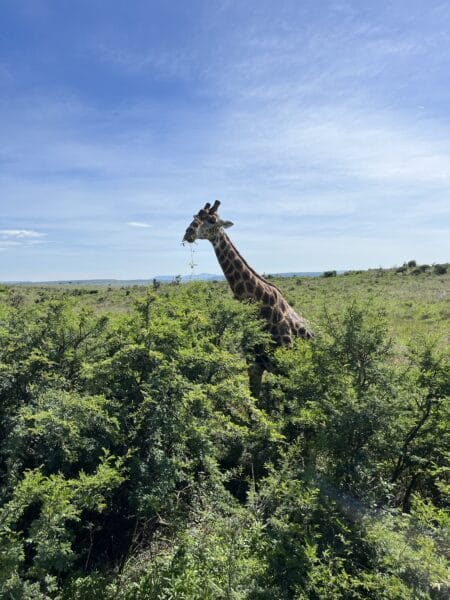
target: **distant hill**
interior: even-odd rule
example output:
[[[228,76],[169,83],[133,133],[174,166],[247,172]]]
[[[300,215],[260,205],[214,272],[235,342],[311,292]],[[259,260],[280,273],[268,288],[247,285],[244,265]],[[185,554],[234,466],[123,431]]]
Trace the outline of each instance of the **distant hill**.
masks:
[[[110,287],[140,285],[145,286],[151,284],[154,279],[163,283],[169,283],[179,278],[182,283],[197,280],[205,281],[212,280],[223,280],[224,276],[220,274],[201,273],[181,276],[169,275],[157,275],[154,277],[146,279],[131,279],[127,280],[117,279],[77,279],[65,280],[43,281],[8,281],[3,283],[18,285],[47,285],[100,286],[112,286]],[[311,277],[320,276],[323,272],[288,272],[286,273],[272,273],[263,275],[266,277],[294,277],[292,276]]]
[[[224,279],[223,275],[210,274],[206,273],[180,276],[170,275],[157,275],[151,278],[145,279],[81,279],[59,280],[33,281],[7,281],[2,283],[18,285],[64,285],[103,286],[127,286],[140,285],[145,286],[151,284],[155,280],[165,283],[169,283],[179,278],[183,282],[195,280],[215,280]]]
[[[314,277],[322,275],[323,272],[284,272],[282,273],[270,273],[263,276],[267,277]],[[342,271],[338,271],[338,273],[344,272]]]

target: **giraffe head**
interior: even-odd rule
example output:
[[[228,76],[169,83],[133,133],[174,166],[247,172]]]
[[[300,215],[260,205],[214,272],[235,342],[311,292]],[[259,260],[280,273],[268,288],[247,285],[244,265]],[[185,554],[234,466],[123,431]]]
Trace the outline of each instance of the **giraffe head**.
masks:
[[[230,221],[223,221],[216,212],[220,204],[220,201],[216,200],[212,208],[209,202],[195,215],[192,222],[186,230],[183,240],[191,243],[198,239],[204,239],[213,240],[218,234],[220,229],[230,227],[234,224]]]

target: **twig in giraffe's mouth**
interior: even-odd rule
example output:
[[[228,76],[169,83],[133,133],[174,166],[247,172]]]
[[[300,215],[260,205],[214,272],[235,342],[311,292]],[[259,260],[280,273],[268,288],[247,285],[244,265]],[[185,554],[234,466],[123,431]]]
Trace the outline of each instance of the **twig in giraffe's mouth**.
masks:
[[[190,247],[190,253],[191,257],[189,265],[191,270],[191,278],[195,273],[195,267],[197,266],[194,260],[194,255],[195,251],[194,244],[191,244]]]

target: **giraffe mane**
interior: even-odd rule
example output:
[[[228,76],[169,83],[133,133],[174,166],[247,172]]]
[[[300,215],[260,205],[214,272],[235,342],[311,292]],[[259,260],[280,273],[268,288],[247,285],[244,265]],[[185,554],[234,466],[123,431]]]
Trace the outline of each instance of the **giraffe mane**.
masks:
[[[282,294],[282,291],[274,284],[256,272],[248,263],[243,257],[236,247],[234,245],[228,235],[224,233],[224,234],[232,245],[236,253],[242,261],[243,263],[246,267],[257,279],[262,281],[266,284],[272,288],[273,288]]]

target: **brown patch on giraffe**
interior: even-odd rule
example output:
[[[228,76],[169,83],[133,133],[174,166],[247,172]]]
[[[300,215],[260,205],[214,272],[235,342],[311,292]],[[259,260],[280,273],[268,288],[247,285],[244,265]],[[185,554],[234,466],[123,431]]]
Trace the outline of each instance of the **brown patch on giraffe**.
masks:
[[[263,295],[263,289],[261,285],[256,285],[255,294],[255,296],[257,300],[261,300],[261,299]]]
[[[239,259],[235,259],[233,262],[235,269],[237,269],[239,271],[241,270],[243,266],[241,261]]]
[[[269,319],[270,315],[271,317],[271,312],[272,312],[269,306],[265,305],[263,305],[260,310],[260,313],[263,318]]]
[[[247,292],[253,295],[255,288],[255,283],[252,279],[245,281],[245,287]]]
[[[239,282],[235,287],[235,293],[239,295],[242,295],[244,292],[245,291],[244,284],[243,282]]]
[[[269,312],[268,319],[269,323],[273,325],[278,323],[278,319],[275,316],[272,309],[269,306],[265,305],[263,306],[267,306]]]
[[[270,302],[270,297],[267,291],[264,291],[262,298],[264,304],[269,304]]]
[[[277,307],[273,308],[272,311],[271,319],[272,317],[272,322],[277,323],[281,323],[283,320],[284,315],[279,311]]]
[[[291,342],[291,337],[288,335],[283,335],[281,339],[282,339],[282,343],[285,345],[289,345]]]
[[[286,320],[282,318],[278,321],[278,328],[281,334],[282,333],[288,333],[290,332],[290,328]]]

